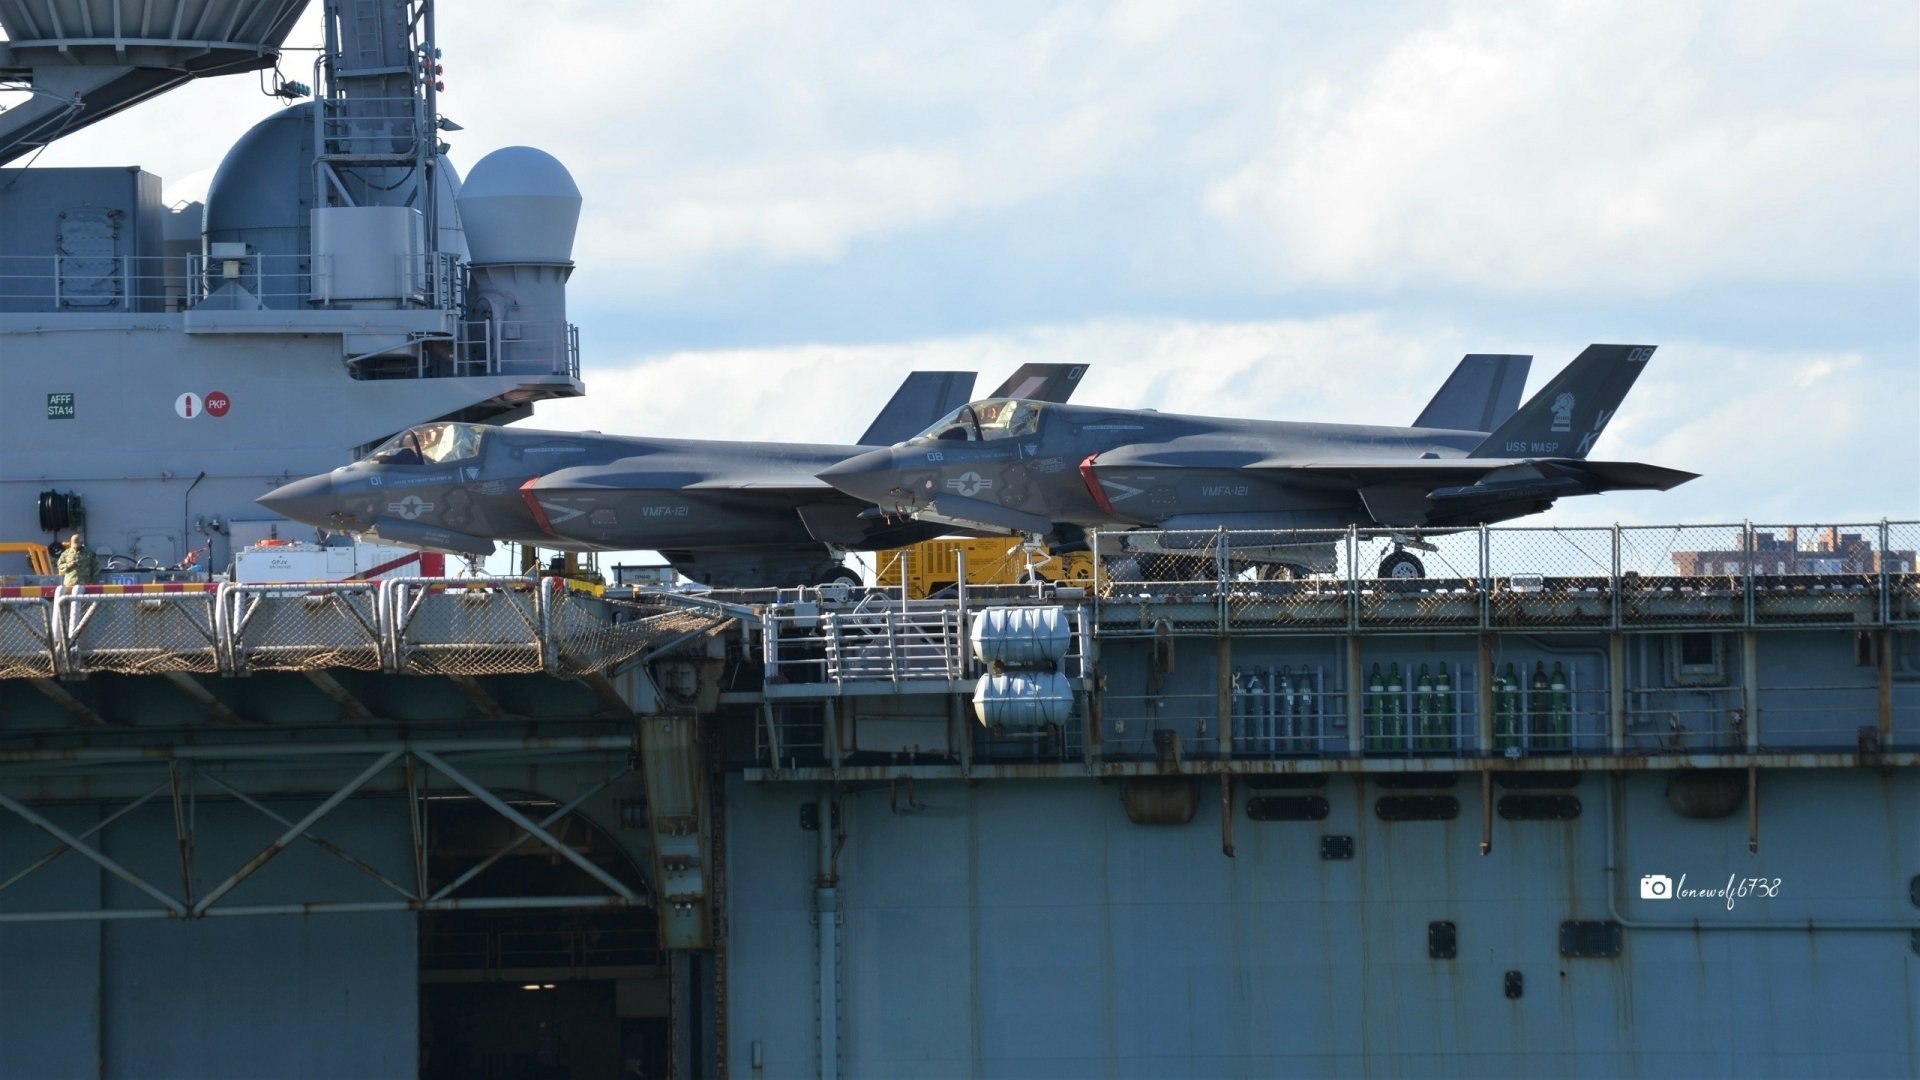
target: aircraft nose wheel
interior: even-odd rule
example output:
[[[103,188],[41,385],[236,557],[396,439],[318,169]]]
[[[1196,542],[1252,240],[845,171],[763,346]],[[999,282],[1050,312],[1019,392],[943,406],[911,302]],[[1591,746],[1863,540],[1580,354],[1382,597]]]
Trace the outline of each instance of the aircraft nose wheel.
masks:
[[[1417,579],[1426,577],[1423,563],[1414,555],[1404,550],[1397,549],[1386,556],[1380,564],[1378,576],[1384,579]]]
[[[860,587],[864,583],[861,574],[849,567],[841,566],[835,568],[824,575],[819,584],[824,585],[845,585],[856,588]]]

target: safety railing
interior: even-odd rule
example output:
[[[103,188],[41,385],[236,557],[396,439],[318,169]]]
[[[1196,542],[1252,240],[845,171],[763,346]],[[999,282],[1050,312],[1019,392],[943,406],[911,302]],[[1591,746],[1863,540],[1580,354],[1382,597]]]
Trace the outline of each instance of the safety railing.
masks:
[[[382,613],[377,582],[349,582],[305,585],[235,584],[221,593],[230,670],[240,672],[328,669],[379,670],[382,666]]]
[[[56,674],[56,639],[54,631],[53,610],[54,588],[18,590],[27,595],[0,597],[0,678],[42,678]]]
[[[578,327],[572,323],[479,319],[459,321],[456,325],[454,370],[461,375],[499,374],[552,375],[578,378],[580,371]]]
[[[0,598],[0,679],[181,672],[234,674],[335,669],[465,675],[545,672],[560,675],[607,671],[680,648],[727,625],[735,616],[729,607],[665,595],[606,600],[550,579],[399,579],[381,581],[266,584],[211,582],[116,585],[9,587]]]
[[[1094,593],[1101,635],[1132,636],[1525,629],[1540,631],[1593,629],[1668,630],[1795,626],[1868,627],[1920,623],[1920,521],[1833,526],[1707,525],[1587,528],[1485,527],[1421,536],[1363,529],[1266,531],[1134,531],[1096,534]]]
[[[1750,714],[1745,693],[1739,687],[1699,688],[1629,688],[1625,710],[1627,751],[1645,754],[1734,753],[1746,745],[1747,718]]]
[[[545,669],[546,652],[538,606],[540,582],[523,578],[465,579],[401,579],[392,582],[387,633],[391,670],[414,674],[493,675],[535,673]]]
[[[310,304],[362,296],[366,282],[340,280],[328,255],[273,255],[250,253],[235,257],[216,257],[195,252],[181,255],[88,255],[0,256],[0,312],[123,313],[179,312],[203,307],[211,310],[304,309]],[[455,252],[395,253],[381,295],[445,311],[460,311],[465,297],[465,264]],[[577,340],[569,327],[552,332],[552,353],[577,360]]]
[[[129,675],[172,673],[212,673],[221,670],[225,651],[217,585],[208,584],[139,585],[91,585],[61,590],[55,598],[56,656],[63,673],[79,675],[107,673]]]
[[[776,602],[755,608],[764,627],[759,650],[768,685],[800,689],[810,684],[831,684],[836,688],[855,682],[959,681],[977,677],[983,667],[973,658],[968,641],[972,616],[991,607],[1061,606],[1065,616],[1066,646],[1058,670],[1070,680],[1085,677],[1093,630],[1088,610],[1077,599],[1069,603],[1047,599],[1028,588],[1012,595],[997,595],[962,604],[953,598],[905,601],[881,590],[838,590],[784,590],[775,596]]]
[[[951,680],[961,677],[964,659],[959,611],[953,607],[943,606],[902,610],[889,606],[867,611],[829,612],[822,617],[821,625],[826,677],[836,683],[871,680]]]

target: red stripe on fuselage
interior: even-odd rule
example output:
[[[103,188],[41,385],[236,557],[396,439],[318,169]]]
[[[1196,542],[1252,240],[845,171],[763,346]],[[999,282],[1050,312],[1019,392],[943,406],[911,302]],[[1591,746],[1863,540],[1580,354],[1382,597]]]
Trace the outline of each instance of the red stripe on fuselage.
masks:
[[[1099,456],[1097,452],[1087,456],[1079,466],[1079,472],[1089,492],[1097,506],[1108,515],[1117,516],[1115,509],[1096,477],[1092,467]]]
[[[525,482],[519,489],[539,528],[550,535],[557,535],[550,522],[533,489],[540,477],[534,477]]]

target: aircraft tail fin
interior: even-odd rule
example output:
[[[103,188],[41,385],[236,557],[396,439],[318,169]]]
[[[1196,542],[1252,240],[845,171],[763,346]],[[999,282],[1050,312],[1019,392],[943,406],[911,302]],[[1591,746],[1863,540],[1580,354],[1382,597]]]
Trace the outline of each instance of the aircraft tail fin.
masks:
[[[1490,354],[1467,354],[1415,421],[1413,427],[1489,432],[1512,416],[1519,404],[1532,359],[1530,355]]]
[[[1083,364],[1051,364],[1029,363],[1021,366],[987,398],[1014,398],[1059,403],[1068,402],[1088,368]]]
[[[1545,456],[1584,459],[1654,352],[1656,346],[1592,344],[1467,455],[1472,458]]]
[[[976,373],[955,371],[935,372],[915,371],[908,374],[887,404],[856,442],[863,446],[887,446],[910,438],[971,400]]]

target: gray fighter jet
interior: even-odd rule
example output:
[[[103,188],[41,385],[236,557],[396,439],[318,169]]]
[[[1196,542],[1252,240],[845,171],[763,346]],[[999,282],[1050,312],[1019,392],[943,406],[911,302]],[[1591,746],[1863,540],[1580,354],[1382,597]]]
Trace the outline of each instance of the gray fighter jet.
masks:
[[[967,399],[974,383],[971,372],[917,372],[910,375],[856,445],[639,438],[443,422],[409,428],[353,464],[282,486],[257,500],[271,511],[326,531],[371,535],[388,542],[476,556],[491,554],[498,540],[563,550],[658,550],[680,572],[702,583],[725,587],[761,587],[857,578],[839,563],[838,551],[897,547],[951,531],[940,525],[862,516],[868,505],[833,489],[815,476],[822,469],[868,448],[902,440]],[[1085,365],[1040,364],[1021,367],[996,393],[1063,403],[1084,375]]]
[[[1458,422],[1458,408],[1424,411],[1419,426],[1405,428],[1227,419],[995,399],[970,403],[905,443],[850,459],[820,473],[833,486],[876,505],[879,513],[957,527],[1051,536],[1070,544],[1086,529],[1258,529],[1269,539],[1267,561],[1299,568],[1325,568],[1318,546],[1289,542],[1288,531],[1363,526],[1396,538],[1380,569],[1383,576],[1424,577],[1419,559],[1401,548],[1424,530],[1436,532],[1496,522],[1544,510],[1564,496],[1628,489],[1670,489],[1696,474],[1636,463],[1589,461],[1586,456],[1654,351],[1652,346],[1592,345],[1492,432],[1427,425]]]

